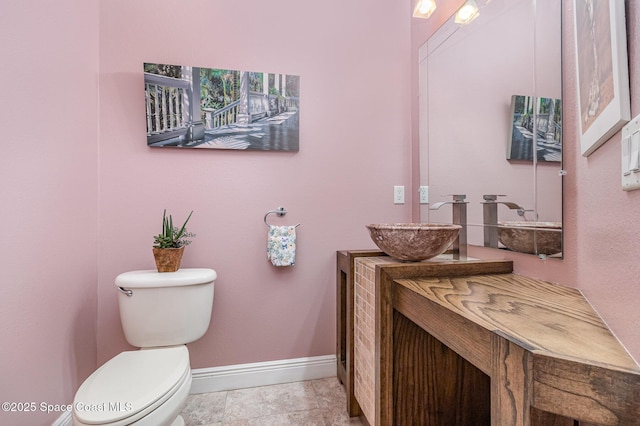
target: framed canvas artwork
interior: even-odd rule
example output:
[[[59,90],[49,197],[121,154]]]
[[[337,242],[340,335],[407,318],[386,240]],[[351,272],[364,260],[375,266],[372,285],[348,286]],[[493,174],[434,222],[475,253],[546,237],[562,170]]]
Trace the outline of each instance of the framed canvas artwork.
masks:
[[[159,147],[278,151],[299,151],[299,117],[300,113],[299,76],[273,73],[204,68],[191,66],[144,63],[144,77],[147,141],[149,147]]]

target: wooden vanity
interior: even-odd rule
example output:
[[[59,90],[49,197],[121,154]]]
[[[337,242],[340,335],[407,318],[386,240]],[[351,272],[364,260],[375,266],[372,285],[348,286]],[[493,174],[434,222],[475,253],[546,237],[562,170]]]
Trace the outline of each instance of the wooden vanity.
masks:
[[[574,419],[600,425],[634,425],[640,421],[640,368],[627,353],[578,290],[512,274],[509,261],[449,261],[441,259],[416,263],[399,263],[379,255],[369,257],[338,251],[338,263],[339,289],[353,285],[354,271],[343,275],[342,269],[369,263],[375,271],[373,367],[373,406],[367,407],[366,397],[354,398],[359,392],[357,378],[345,376],[341,379],[345,384],[351,400],[350,415],[363,415],[371,425],[574,425]],[[344,339],[339,338],[346,346],[346,370],[353,369],[353,336],[359,334],[357,329]],[[346,327],[359,321],[346,312],[343,321]],[[355,341],[355,345],[367,344],[366,337]],[[366,401],[360,408],[360,398]]]

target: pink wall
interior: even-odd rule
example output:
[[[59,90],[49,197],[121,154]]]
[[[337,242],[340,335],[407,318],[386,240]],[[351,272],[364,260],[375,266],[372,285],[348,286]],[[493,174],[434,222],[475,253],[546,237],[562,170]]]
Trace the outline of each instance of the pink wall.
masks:
[[[183,267],[213,267],[218,273],[211,329],[202,339],[190,346],[193,368],[332,354],[335,350],[335,250],[374,247],[363,225],[373,222],[408,221],[411,205],[395,206],[392,202],[393,185],[410,185],[410,158],[409,7],[392,2],[341,1],[337,0],[314,3],[313,11],[307,3],[294,0],[231,2],[199,0],[181,3],[178,12],[175,2],[114,0],[100,3],[100,181],[101,185],[100,254],[98,293],[98,364],[127,348],[119,322],[114,277],[123,271],[154,267],[151,252],[152,236],[158,232],[163,208],[181,219],[194,209],[189,228],[198,236],[186,250]],[[142,65],[143,61],[293,74],[301,76],[301,140],[299,153],[149,149],[145,142]],[[274,223],[298,223],[298,258],[294,268],[276,269],[266,260],[264,213],[281,205],[290,211],[283,219],[271,218]]]
[[[0,165],[4,201],[0,216],[5,227],[1,252],[8,266],[0,291],[1,401],[70,404],[79,385],[97,366],[127,346],[120,329],[113,278],[122,271],[153,267],[150,247],[164,207],[180,218],[195,209],[190,228],[199,235],[185,256],[184,266],[211,266],[219,272],[212,326],[208,334],[191,347],[194,368],[334,353],[335,329],[335,249],[372,247],[363,225],[370,222],[409,220],[410,205],[392,205],[392,185],[410,185],[409,100],[409,9],[392,4],[369,10],[367,2],[323,2],[312,12],[296,1],[244,2],[192,1],[179,7],[168,1],[69,1],[55,2],[9,0],[0,16],[1,77],[5,82],[0,117],[5,133]],[[203,152],[148,149],[145,144],[141,67],[144,60],[298,74],[302,79],[301,149],[299,153]],[[276,270],[265,260],[264,212],[284,204],[291,211],[281,223],[301,223],[296,267]],[[49,424],[62,413],[41,413],[0,414],[0,424]],[[171,30],[157,32],[158,24]]]
[[[0,401],[37,403],[35,412],[12,413],[0,412],[0,425],[48,425],[62,413],[42,413],[39,404],[69,404],[78,386],[96,367],[96,315],[98,184],[97,166],[98,140],[98,2],[85,0],[37,1],[9,0],[3,2],[0,18],[0,79],[3,83],[0,106],[0,125],[3,130],[0,157],[0,192],[2,199],[0,222],[3,226],[0,249],[3,276],[0,285]]]
[[[640,255],[640,227],[638,223],[640,204],[640,191],[628,192],[621,191],[620,138],[619,132],[589,157],[582,157],[577,142],[573,151],[577,188],[568,200],[573,206],[573,215],[578,242],[575,252],[578,259],[577,281],[581,289],[635,358],[640,361],[640,311],[637,304],[640,299],[640,264],[637,260]],[[640,40],[640,2],[634,0],[627,2],[628,12],[627,23],[631,97],[631,117],[640,114]],[[572,70],[575,65],[572,49],[564,57],[569,57],[567,69]],[[572,109],[573,116],[577,119],[576,109]],[[571,80],[575,91],[575,78]]]
[[[632,225],[638,216],[637,211],[640,206],[640,192],[625,192],[621,190],[620,175],[620,133],[615,135],[587,159],[581,155],[577,135],[577,104],[572,2],[566,0],[563,20],[563,64],[564,144],[565,148],[564,168],[569,172],[564,181],[564,259],[539,261],[536,257],[479,248],[470,249],[470,255],[485,258],[505,258],[514,260],[517,273],[579,288],[633,356],[640,360],[640,332],[637,325],[640,321],[640,312],[637,308],[637,302],[640,298],[639,267],[635,257],[640,255],[640,248],[637,244],[640,234],[640,227]],[[628,3],[628,42],[632,111],[632,116],[640,114],[640,98],[633,95],[640,87],[640,19],[640,6],[636,0]],[[425,41],[433,30],[421,22],[412,22],[412,53]],[[417,142],[415,101],[413,101],[412,143],[415,151]],[[412,64],[414,89],[411,93],[417,93],[417,61]],[[414,218],[419,217],[419,209],[414,204],[412,211]],[[412,178],[414,182],[419,178],[414,167]],[[461,3],[456,0],[449,0],[447,5]],[[416,164],[415,153],[412,162]]]

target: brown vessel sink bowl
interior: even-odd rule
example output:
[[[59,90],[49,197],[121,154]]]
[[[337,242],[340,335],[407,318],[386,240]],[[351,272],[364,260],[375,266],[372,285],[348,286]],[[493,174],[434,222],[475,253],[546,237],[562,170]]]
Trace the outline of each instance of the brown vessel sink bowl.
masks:
[[[445,252],[456,238],[461,228],[459,225],[421,223],[398,223],[396,224],[370,224],[366,226],[374,243],[386,254],[401,261],[420,261],[432,258]]]

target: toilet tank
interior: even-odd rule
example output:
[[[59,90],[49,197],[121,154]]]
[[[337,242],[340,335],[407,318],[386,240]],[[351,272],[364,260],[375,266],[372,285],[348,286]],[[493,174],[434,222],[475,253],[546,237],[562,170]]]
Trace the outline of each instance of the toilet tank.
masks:
[[[126,339],[132,345],[142,348],[177,345],[189,343],[202,337],[209,327],[214,294],[214,282],[217,276],[213,269],[184,268],[176,272],[160,273],[155,270],[131,271],[116,276],[115,285],[119,288],[118,296],[121,320]]]

